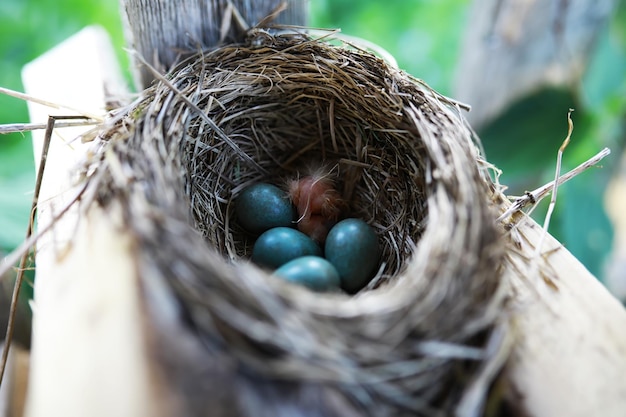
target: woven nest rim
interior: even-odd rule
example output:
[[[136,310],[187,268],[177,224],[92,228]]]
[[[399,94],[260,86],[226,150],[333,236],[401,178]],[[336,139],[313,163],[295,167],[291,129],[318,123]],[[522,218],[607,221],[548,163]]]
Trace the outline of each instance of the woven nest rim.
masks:
[[[265,376],[301,381],[303,370],[314,366],[317,381],[332,381],[354,396],[357,389],[366,389],[382,409],[419,411],[450,406],[439,402],[456,369],[484,346],[496,323],[504,299],[499,267],[503,254],[490,205],[490,181],[473,135],[460,113],[460,109],[421,82],[365,52],[333,45],[301,35],[276,35],[246,44],[227,45],[188,59],[144,93],[142,98],[115,118],[103,136],[108,153],[97,163],[104,172],[97,185],[100,205],[117,199],[125,202],[125,221],[140,241],[140,260],[150,279],[160,279],[171,287],[206,342],[231,346],[231,354]],[[359,203],[351,207],[354,214],[393,236],[384,243],[388,269],[383,285],[353,297],[340,294],[318,294],[268,277],[267,273],[247,263],[232,263],[250,250],[241,237],[226,239],[239,233],[232,224],[232,200],[246,184],[265,178],[293,175],[302,155],[313,159],[348,160],[339,186],[353,191]],[[467,347],[436,359],[423,346],[430,341]],[[106,159],[111,156],[129,175],[122,188]],[[414,375],[392,369],[393,361],[407,361],[415,366]],[[388,374],[389,380],[371,383],[373,366]],[[362,167],[370,166],[349,182],[352,167]],[[388,205],[374,215],[363,210],[383,203]],[[413,202],[410,210],[394,207],[394,201]],[[388,185],[384,193],[371,192],[381,182]],[[415,383],[416,376],[422,375],[429,383]],[[318,142],[311,141],[310,131],[317,132]],[[278,134],[290,136],[288,141],[277,138]],[[405,183],[389,180],[400,176]],[[179,204],[187,199],[190,209]],[[292,158],[301,148],[306,152]],[[428,362],[433,369],[421,369]]]

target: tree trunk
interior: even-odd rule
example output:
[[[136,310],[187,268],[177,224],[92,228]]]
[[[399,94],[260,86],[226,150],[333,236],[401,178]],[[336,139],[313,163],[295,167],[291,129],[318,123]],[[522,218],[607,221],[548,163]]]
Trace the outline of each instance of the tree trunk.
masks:
[[[541,0],[475,0],[471,6],[469,23],[464,30],[462,49],[457,67],[454,91],[455,98],[471,105],[473,109],[467,116],[473,127],[478,130],[517,100],[545,86],[569,86],[578,83],[583,74],[594,44],[609,18],[614,2],[610,0],[577,0],[563,1]]]
[[[250,27],[254,26],[270,15],[283,3],[288,7],[275,18],[275,23],[303,26],[307,23],[308,0],[176,0],[119,0],[128,46],[159,71],[164,72],[177,62],[182,53],[191,52],[213,47],[224,41],[231,41],[237,39],[246,25]],[[142,89],[148,86],[154,78],[149,69],[139,62],[136,57],[132,57],[136,87]]]

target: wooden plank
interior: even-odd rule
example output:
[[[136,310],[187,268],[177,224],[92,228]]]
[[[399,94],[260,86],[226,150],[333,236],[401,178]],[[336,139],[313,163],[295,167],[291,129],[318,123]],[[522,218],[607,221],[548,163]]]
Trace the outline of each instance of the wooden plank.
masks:
[[[178,0],[174,2],[167,0],[120,0],[123,21],[128,47],[136,52],[151,65],[160,71],[167,71],[178,59],[181,51],[196,51],[217,46],[225,36],[231,36],[241,30],[239,25],[244,22],[253,27],[269,15],[284,2],[288,7],[277,16],[276,23],[286,23],[292,25],[304,26],[307,22],[308,8],[308,0],[233,0],[228,2],[221,0]],[[135,56],[130,56],[135,63],[135,83],[139,89],[147,87],[154,78],[151,73]]]
[[[579,84],[599,34],[605,30],[615,2],[608,0],[584,0],[556,2],[552,0],[474,0],[470,8],[468,22],[461,37],[462,43],[454,83],[454,97],[472,106],[472,111],[466,116],[476,130],[482,128],[516,101],[545,87],[556,86],[568,87]]]
[[[513,301],[514,316],[512,321],[517,340],[507,371],[512,387],[511,397],[533,417],[566,416],[570,417],[603,416],[624,416],[626,407],[626,311],[619,301],[569,252],[552,237],[548,235],[543,247],[544,256],[539,261],[539,276],[523,279],[515,272],[515,268],[508,268],[506,277],[514,284]],[[525,256],[531,256],[542,232],[541,228],[532,220],[525,220],[520,226]],[[557,291],[546,285],[543,277],[552,278]],[[521,260],[515,264],[523,271],[528,271],[528,265]]]
[[[161,411],[151,372],[135,261],[132,256],[132,240],[120,230],[120,216],[115,210],[100,212],[97,208],[82,213],[77,205],[38,242],[34,306],[31,369],[26,415],[33,417],[160,416]],[[31,63],[23,71],[24,84],[28,93],[39,98],[68,105],[91,113],[102,114],[107,91],[118,88],[119,72],[108,37],[101,29],[92,27],[86,29]],[[38,228],[45,228],[61,208],[70,202],[76,193],[74,170],[77,162],[84,158],[90,145],[71,140],[82,132],[75,128],[55,130],[44,176],[38,212]],[[45,121],[54,110],[30,103],[29,108],[32,122]],[[36,162],[41,154],[42,132],[33,135]]]

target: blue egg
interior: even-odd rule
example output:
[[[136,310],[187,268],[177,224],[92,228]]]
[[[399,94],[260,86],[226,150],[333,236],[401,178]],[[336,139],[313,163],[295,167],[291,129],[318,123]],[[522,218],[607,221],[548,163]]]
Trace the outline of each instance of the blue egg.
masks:
[[[293,283],[302,285],[314,291],[322,292],[339,290],[340,286],[340,280],[338,272],[333,265],[323,258],[316,256],[304,256],[293,260],[283,265],[274,272],[274,275]]]
[[[334,265],[338,272],[341,280],[341,286],[346,292],[355,293],[364,287],[370,281],[378,267],[380,251],[377,235],[369,225],[360,219],[349,218],[338,222],[329,232],[325,244],[325,258]]]
[[[254,263],[270,268],[276,268],[296,258],[309,255],[322,256],[322,251],[318,244],[305,234],[295,229],[284,227],[277,227],[266,231],[259,236],[254,245],[251,258]]]
[[[296,214],[295,209],[291,203],[286,192],[273,185],[265,183],[257,183],[247,188],[240,193],[235,202],[235,211],[240,225],[247,231],[253,234],[259,234],[269,229],[276,227],[288,227],[293,226]]]

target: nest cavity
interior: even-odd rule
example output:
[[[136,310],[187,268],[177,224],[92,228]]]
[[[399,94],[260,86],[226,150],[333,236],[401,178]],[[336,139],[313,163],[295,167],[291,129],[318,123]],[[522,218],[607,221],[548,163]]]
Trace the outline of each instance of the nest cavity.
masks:
[[[176,304],[176,314],[190,339],[200,341],[209,361],[231,364],[201,375],[206,387],[219,379],[224,399],[236,412],[212,415],[429,415],[448,415],[454,410],[479,410],[491,379],[478,376],[498,351],[487,347],[497,333],[503,302],[500,273],[503,254],[489,203],[490,183],[472,135],[458,108],[420,81],[392,67],[374,55],[346,45],[336,45],[299,34],[272,35],[258,30],[244,42],[191,56],[145,91],[140,99],[114,117],[103,135],[101,156],[92,175],[100,204],[122,208],[125,225],[135,237],[139,270],[148,295],[161,294],[153,288],[165,288]],[[274,278],[248,262],[252,240],[236,225],[233,201],[246,186],[260,181],[280,184],[318,166],[328,167],[348,204],[347,215],[363,219],[376,230],[384,252],[376,280],[359,294],[318,294]],[[219,401],[209,392],[202,397],[206,405]]]

